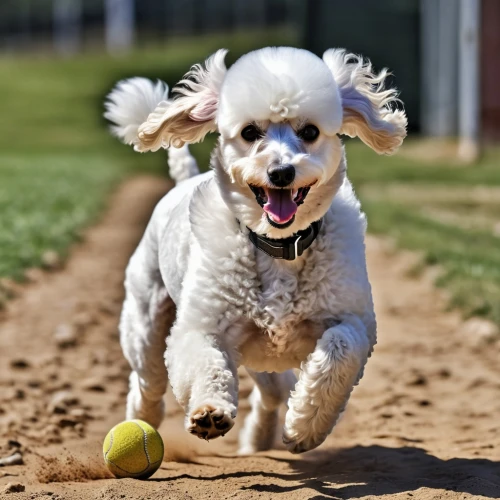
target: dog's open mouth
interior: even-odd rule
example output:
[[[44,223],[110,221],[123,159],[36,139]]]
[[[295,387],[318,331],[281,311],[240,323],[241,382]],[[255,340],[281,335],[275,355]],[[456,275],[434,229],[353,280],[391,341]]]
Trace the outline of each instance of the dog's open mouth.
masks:
[[[255,196],[256,200],[266,213],[269,223],[273,226],[279,228],[285,228],[289,226],[293,223],[295,215],[299,206],[303,203],[310,189],[310,186],[303,187],[296,189],[279,189],[249,185]]]

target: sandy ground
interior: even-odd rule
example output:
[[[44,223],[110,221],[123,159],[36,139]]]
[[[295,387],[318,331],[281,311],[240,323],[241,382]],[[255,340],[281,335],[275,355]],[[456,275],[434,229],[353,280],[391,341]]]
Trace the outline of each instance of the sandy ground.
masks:
[[[87,232],[84,243],[75,247],[63,271],[30,273],[33,283],[22,288],[0,317],[0,459],[13,456],[23,464],[0,467],[0,498],[30,499],[116,499],[283,498],[287,500],[335,498],[436,499],[500,498],[500,347],[465,327],[458,314],[445,312],[444,298],[431,286],[429,277],[410,278],[407,272],[414,259],[409,255],[394,252],[382,241],[368,238],[368,258],[379,323],[379,342],[360,385],[355,390],[346,414],[327,441],[317,450],[298,457],[279,449],[249,457],[235,457],[238,429],[249,406],[242,398],[236,427],[224,438],[206,444],[182,431],[182,414],[169,394],[168,415],[160,430],[166,444],[166,456],[160,470],[148,481],[112,479],[102,463],[101,443],[110,427],[123,419],[128,370],[118,344],[117,323],[122,297],[123,269],[143,230],[153,205],[168,186],[157,179],[145,177],[126,182],[113,198],[108,211],[98,225]],[[23,492],[8,492],[8,483],[22,485]],[[241,393],[249,393],[251,382],[243,378]]]

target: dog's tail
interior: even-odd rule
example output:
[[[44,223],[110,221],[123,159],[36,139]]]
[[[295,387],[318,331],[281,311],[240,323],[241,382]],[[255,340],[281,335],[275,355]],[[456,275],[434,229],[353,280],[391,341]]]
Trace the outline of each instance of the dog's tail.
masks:
[[[145,78],[136,77],[119,82],[108,96],[105,105],[104,117],[114,124],[110,127],[111,132],[125,144],[134,145],[135,150],[138,143],[138,130],[141,124],[147,120],[149,116],[160,104],[165,107],[169,105],[168,94],[169,90],[167,84],[161,81],[155,83]],[[196,161],[189,151],[188,145],[178,148],[169,148],[169,167],[171,176],[175,183],[198,174],[199,170]]]

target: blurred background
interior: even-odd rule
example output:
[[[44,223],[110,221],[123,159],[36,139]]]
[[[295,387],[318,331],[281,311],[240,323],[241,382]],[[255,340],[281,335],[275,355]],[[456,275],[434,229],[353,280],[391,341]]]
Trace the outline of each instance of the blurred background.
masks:
[[[117,80],[135,75],[163,79],[172,87],[193,63],[200,62],[221,46],[229,48],[228,65],[244,52],[268,45],[288,45],[306,48],[320,55],[329,47],[342,47],[370,58],[376,69],[389,68],[408,114],[410,137],[396,157],[380,158],[356,141],[348,141],[349,172],[369,217],[371,231],[392,237],[398,245],[422,252],[422,266],[440,265],[438,284],[448,288],[451,305],[460,307],[466,316],[481,315],[500,324],[500,211],[500,174],[498,142],[500,138],[500,93],[498,89],[500,41],[500,4],[499,0],[251,0],[2,0],[0,7],[0,273],[0,301],[9,299],[8,279],[25,280],[27,269],[40,266],[51,267],[54,254],[63,259],[69,246],[99,214],[110,192],[125,176],[143,172],[166,173],[165,154],[137,155],[109,136],[102,115],[104,98]],[[201,165],[208,168],[208,154],[216,139],[212,137],[192,149]]]

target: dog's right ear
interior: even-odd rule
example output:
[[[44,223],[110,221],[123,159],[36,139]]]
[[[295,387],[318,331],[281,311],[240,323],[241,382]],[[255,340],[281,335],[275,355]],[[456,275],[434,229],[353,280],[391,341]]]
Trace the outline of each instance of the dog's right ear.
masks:
[[[189,71],[173,90],[178,95],[173,101],[161,103],[149,116],[147,120],[139,127],[137,150],[142,151],[156,151],[162,147],[167,148],[171,146],[180,147],[187,143],[195,143],[203,140],[206,134],[216,130],[215,120],[218,106],[220,89],[227,70],[224,61],[227,50],[222,48],[206,60],[204,67],[198,64],[192,67]]]

